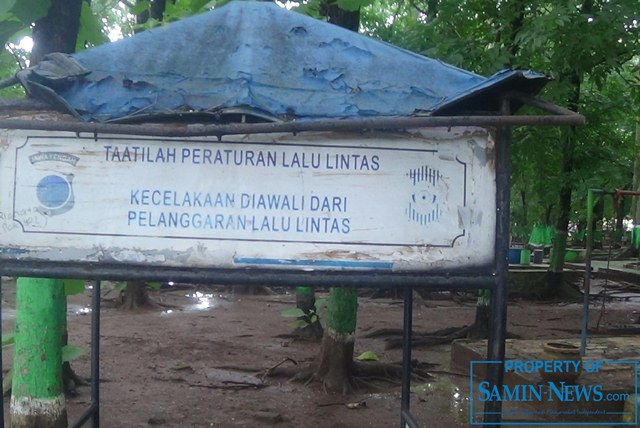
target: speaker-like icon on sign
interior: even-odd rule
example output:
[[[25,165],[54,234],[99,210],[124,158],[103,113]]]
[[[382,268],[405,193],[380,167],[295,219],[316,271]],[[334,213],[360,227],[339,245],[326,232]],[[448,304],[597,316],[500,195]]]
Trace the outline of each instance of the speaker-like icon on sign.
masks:
[[[439,170],[437,170],[426,165],[410,170],[407,174],[412,183],[409,203],[404,211],[410,220],[421,225],[426,225],[439,220],[442,214],[441,204],[441,191],[439,186],[442,175]]]

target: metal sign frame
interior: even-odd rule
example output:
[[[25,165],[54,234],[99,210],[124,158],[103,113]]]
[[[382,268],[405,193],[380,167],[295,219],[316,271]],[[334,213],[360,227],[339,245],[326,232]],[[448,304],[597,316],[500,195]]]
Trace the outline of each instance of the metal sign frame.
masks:
[[[0,260],[69,262],[73,264],[93,263],[138,268],[147,266],[197,270],[254,268],[304,270],[444,271],[465,266],[470,270],[492,267],[494,254],[495,195],[494,140],[486,128],[458,127],[399,131],[252,134],[225,137],[223,141],[201,137],[187,139],[38,131],[1,131],[0,136],[0,192]]]
[[[92,330],[91,363],[92,384],[91,405],[72,426],[79,427],[91,419],[94,427],[99,427],[99,347],[100,305],[99,280],[136,279],[154,281],[170,278],[175,281],[235,284],[252,284],[296,286],[302,283],[312,286],[379,287],[395,287],[404,289],[403,344],[403,362],[400,424],[402,428],[419,426],[410,411],[411,351],[412,332],[412,295],[414,287],[453,290],[491,289],[491,313],[487,354],[487,360],[504,362],[506,323],[506,289],[508,269],[510,181],[509,150],[511,126],[518,125],[554,126],[561,125],[579,126],[584,123],[584,116],[522,94],[510,93],[502,99],[501,116],[420,117],[316,122],[306,123],[300,122],[214,125],[184,125],[179,127],[162,125],[127,125],[6,119],[0,120],[0,129],[50,130],[79,132],[157,136],[214,136],[220,138],[225,135],[281,132],[330,131],[363,131],[373,129],[400,129],[451,126],[479,126],[493,129],[496,137],[495,165],[496,169],[496,203],[495,262],[493,266],[477,269],[452,269],[426,273],[366,271],[359,272],[274,270],[264,269],[195,269],[139,268],[127,270],[117,265],[60,263],[3,260],[0,264],[0,274],[7,276],[18,276],[95,279],[92,300]],[[551,114],[542,116],[510,116],[510,100],[518,100],[542,109]],[[501,419],[501,403],[488,401],[485,405],[485,425],[497,426]],[[494,385],[502,385],[504,373],[500,364],[493,364],[488,367],[487,379]],[[0,413],[0,421],[4,421],[4,415]]]

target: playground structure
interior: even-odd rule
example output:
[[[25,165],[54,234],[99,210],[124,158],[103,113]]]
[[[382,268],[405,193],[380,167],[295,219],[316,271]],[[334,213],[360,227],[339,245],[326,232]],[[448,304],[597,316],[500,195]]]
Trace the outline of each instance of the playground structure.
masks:
[[[589,302],[591,286],[592,264],[592,259],[594,240],[594,228],[593,215],[594,199],[596,195],[611,196],[615,206],[620,198],[626,196],[636,197],[640,196],[640,192],[623,190],[617,189],[613,190],[595,189],[588,190],[587,205],[587,226],[586,255],[583,292],[583,309],[581,329],[581,355],[586,356],[589,319]],[[608,261],[612,255],[609,251]]]

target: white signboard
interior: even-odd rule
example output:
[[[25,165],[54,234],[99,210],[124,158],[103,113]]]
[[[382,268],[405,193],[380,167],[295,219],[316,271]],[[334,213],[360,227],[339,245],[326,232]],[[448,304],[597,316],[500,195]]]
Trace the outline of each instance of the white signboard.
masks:
[[[410,133],[337,133],[248,135],[215,139],[178,139],[31,131],[0,131],[0,258],[51,261],[100,262],[198,268],[235,268],[258,267],[299,269],[428,271],[433,269],[485,266],[493,262],[495,239],[495,195],[494,142],[486,130],[474,128],[414,130]]]

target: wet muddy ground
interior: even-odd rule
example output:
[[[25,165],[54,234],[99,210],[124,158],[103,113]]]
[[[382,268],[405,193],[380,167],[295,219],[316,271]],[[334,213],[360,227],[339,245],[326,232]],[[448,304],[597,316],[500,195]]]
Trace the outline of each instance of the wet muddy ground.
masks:
[[[134,312],[117,309],[105,301],[101,314],[101,426],[106,427],[280,427],[284,428],[363,427],[392,427],[400,424],[400,383],[382,384],[379,390],[359,390],[348,396],[326,394],[317,384],[304,385],[281,378],[261,378],[264,371],[287,359],[286,365],[306,366],[319,351],[319,343],[288,338],[290,320],[281,316],[282,311],[295,306],[295,296],[287,289],[274,290],[272,295],[249,296],[236,294],[226,287],[189,286],[153,292],[151,297],[163,306],[153,309]],[[436,364],[430,382],[413,382],[412,413],[424,427],[469,426],[469,378],[450,367],[450,345],[439,346],[413,349],[413,359]],[[581,305],[579,300],[550,302],[511,299],[509,304],[508,329],[510,334],[529,339],[542,338],[579,337]],[[365,338],[366,334],[380,328],[402,328],[402,301],[392,296],[373,298],[374,290],[362,290],[359,307],[355,355],[372,350],[384,363],[401,361],[401,350],[385,348],[385,340],[378,338]],[[425,332],[471,324],[476,314],[473,296],[436,293],[430,298],[417,298],[414,307],[414,331]],[[79,375],[89,375],[90,290],[84,295],[70,297],[69,312],[70,343],[87,348],[87,353],[71,364]],[[601,325],[631,324],[637,320],[640,309],[640,299],[631,298],[605,304]],[[67,398],[70,421],[78,417],[90,402],[90,387],[80,387],[78,397]],[[3,288],[3,332],[10,331],[14,315],[11,285],[5,281]],[[600,302],[593,301],[591,318],[595,325],[601,309]],[[4,355],[5,368],[11,365],[10,355]]]

